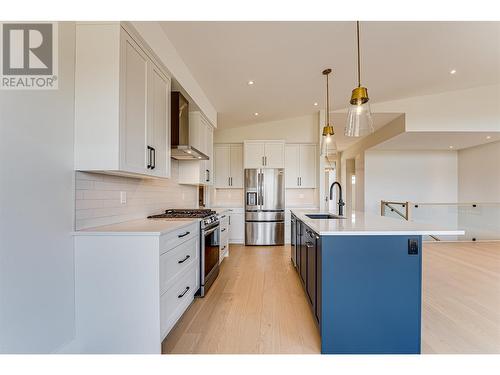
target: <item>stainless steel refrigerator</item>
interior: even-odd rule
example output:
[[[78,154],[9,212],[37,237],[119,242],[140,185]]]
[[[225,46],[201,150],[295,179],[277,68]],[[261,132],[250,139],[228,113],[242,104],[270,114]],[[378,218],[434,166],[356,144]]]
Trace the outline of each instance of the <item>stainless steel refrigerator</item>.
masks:
[[[285,211],[285,192],[284,169],[245,169],[245,245],[284,245]]]

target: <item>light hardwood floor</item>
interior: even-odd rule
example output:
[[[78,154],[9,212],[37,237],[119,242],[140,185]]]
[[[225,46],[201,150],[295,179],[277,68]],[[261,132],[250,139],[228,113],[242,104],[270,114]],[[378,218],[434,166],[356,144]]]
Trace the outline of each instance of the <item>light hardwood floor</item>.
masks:
[[[320,353],[320,339],[314,320],[298,277],[290,262],[290,246],[274,247],[247,247],[239,245],[230,245],[230,255],[222,264],[220,275],[204,299],[196,299],[163,343],[163,353]],[[424,245],[423,265],[422,353],[500,353],[500,242],[493,243],[428,243]]]
[[[460,353],[464,354],[479,353],[500,353],[500,242],[468,243],[429,243],[424,246],[423,259],[423,299],[422,322],[422,352],[427,353]]]

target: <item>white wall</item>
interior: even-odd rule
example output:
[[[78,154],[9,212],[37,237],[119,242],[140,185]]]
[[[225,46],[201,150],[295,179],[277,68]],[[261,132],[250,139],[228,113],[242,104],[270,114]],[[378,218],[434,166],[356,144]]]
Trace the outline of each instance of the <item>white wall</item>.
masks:
[[[458,196],[457,182],[458,178],[457,151],[365,151],[365,210],[380,215],[380,200],[420,202],[457,202]]]
[[[458,200],[461,202],[500,202],[500,142],[494,142],[458,151]]]
[[[74,215],[73,127],[74,107],[74,23],[60,23],[59,28],[59,89],[46,91],[0,91],[0,353],[49,353],[57,350],[74,338],[74,280],[72,231]]]
[[[253,125],[224,129],[217,129],[214,133],[214,143],[240,143],[245,140],[274,139],[281,139],[291,143],[318,143],[318,114],[298,117],[269,122],[258,123]]]
[[[172,208],[198,208],[198,190],[196,186],[177,184],[179,161],[172,160],[171,179],[142,179],[83,172],[76,172],[76,230],[103,225],[112,224],[129,220],[147,217],[148,215],[160,213],[165,209]],[[126,192],[126,204],[120,204],[120,192]]]
[[[405,131],[405,116],[401,115],[375,132],[363,138],[347,149],[341,152],[340,159],[337,163],[338,167],[337,178],[343,186],[347,186],[348,173],[347,172],[347,160],[354,159],[354,163],[356,178],[355,194],[356,204],[356,210],[365,211],[365,186],[366,182],[365,175],[365,151],[378,144],[384,141],[402,133]],[[351,209],[348,205],[346,209]]]
[[[388,112],[405,113],[406,121],[406,131],[452,131],[456,132],[465,131],[500,131],[500,85],[491,85],[462,90],[450,91],[437,94],[427,95],[380,103],[372,103],[372,112]]]

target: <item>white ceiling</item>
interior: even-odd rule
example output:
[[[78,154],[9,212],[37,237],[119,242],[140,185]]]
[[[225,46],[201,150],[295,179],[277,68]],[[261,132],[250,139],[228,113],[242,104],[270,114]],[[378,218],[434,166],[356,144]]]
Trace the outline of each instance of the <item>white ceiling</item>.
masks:
[[[491,142],[500,141],[500,132],[411,132],[406,132],[377,145],[372,149],[383,150],[458,150],[475,146]]]
[[[239,126],[309,114],[324,107],[325,82],[321,72],[326,66],[334,69],[332,81],[333,109],[345,108],[356,81],[355,22],[161,22],[163,29],[219,113],[218,121],[220,128]],[[496,83],[500,82],[500,22],[361,22],[362,83],[368,88],[372,102],[376,102]],[[246,85],[249,79],[256,81],[254,86]],[[457,69],[455,76],[448,73],[451,69]],[[320,102],[318,107],[313,107],[313,102]]]

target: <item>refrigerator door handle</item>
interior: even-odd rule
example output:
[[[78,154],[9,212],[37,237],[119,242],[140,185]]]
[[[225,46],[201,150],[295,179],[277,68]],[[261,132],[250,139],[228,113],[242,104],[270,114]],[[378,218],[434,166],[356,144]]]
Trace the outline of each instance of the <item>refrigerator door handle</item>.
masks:
[[[258,189],[259,193],[258,200],[258,205],[261,206],[260,209],[262,209],[262,206],[264,204],[263,199],[263,173],[259,172],[258,175]]]

